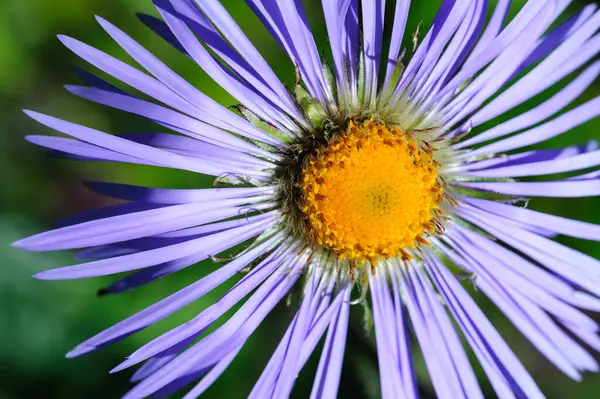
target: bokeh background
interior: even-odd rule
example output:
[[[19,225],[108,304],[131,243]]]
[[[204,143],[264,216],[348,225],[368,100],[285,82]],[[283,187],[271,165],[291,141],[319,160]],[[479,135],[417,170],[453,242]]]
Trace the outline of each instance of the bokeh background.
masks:
[[[29,108],[114,133],[158,130],[146,121],[76,98],[65,91],[61,85],[81,83],[73,70],[73,65],[89,67],[60,44],[56,37],[59,32],[75,37],[127,61],[132,62],[97,24],[93,15],[101,15],[123,29],[164,60],[180,74],[225,105],[236,103],[188,59],[169,46],[137,20],[136,11],[157,15],[149,0],[0,0],[0,399],[26,399],[117,398],[128,389],[129,371],[109,376],[108,371],[147,340],[192,317],[221,295],[230,285],[221,288],[166,320],[100,352],[72,360],[65,359],[64,354],[83,340],[215,269],[215,264],[201,263],[146,287],[117,296],[97,297],[97,291],[115,279],[108,278],[63,282],[42,282],[30,278],[34,272],[75,263],[72,253],[25,253],[8,246],[14,240],[48,229],[53,220],[110,204],[110,200],[90,192],[81,184],[81,180],[104,180],[153,186],[186,188],[208,186],[212,181],[203,176],[148,167],[94,163],[84,164],[54,159],[22,138],[28,134],[53,134],[27,118],[20,109]],[[207,398],[245,398],[267,361],[293,312],[284,303],[258,329],[232,366],[206,394]],[[588,374],[582,384],[569,380],[539,355],[490,302],[478,297],[480,303],[550,398],[600,398],[600,377]],[[358,305],[353,312],[339,398],[380,398],[374,345],[362,327],[362,309]],[[241,0],[223,0],[225,4],[286,84],[294,84],[294,69],[282,51]],[[573,200],[534,200],[530,207],[578,219],[600,222],[600,198]],[[548,147],[565,146],[599,138],[600,118],[542,145]],[[430,24],[441,0],[413,1],[408,30],[413,32],[419,21]],[[306,1],[311,23],[322,49],[327,47],[319,0]],[[317,361],[315,355],[298,379],[294,397],[308,398]],[[594,243],[558,238],[562,242],[600,258],[600,247]],[[422,359],[417,354],[415,360],[424,397],[433,397]],[[598,81],[581,100],[589,99],[600,92]],[[579,9],[590,1],[576,1],[569,12]],[[495,397],[489,386],[484,381],[486,397]],[[515,0],[512,16],[525,1]],[[538,102],[556,91],[551,90],[533,101]],[[483,378],[482,370],[477,366],[476,371]]]

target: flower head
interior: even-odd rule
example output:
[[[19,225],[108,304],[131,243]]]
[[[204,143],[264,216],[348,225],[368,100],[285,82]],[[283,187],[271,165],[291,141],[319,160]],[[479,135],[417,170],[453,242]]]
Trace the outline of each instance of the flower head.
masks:
[[[437,174],[438,165],[434,160],[432,154],[424,149],[408,134],[397,128],[388,128],[384,125],[369,121],[358,127],[351,120],[347,132],[339,134],[308,157],[303,168],[300,185],[302,217],[307,223],[306,241],[313,242],[333,252],[341,259],[347,259],[358,264],[368,261],[374,265],[380,260],[398,257],[408,258],[406,251],[425,241],[422,236],[435,231],[439,205],[443,198],[443,189]]]
[[[579,197],[600,195],[597,172],[577,172],[600,165],[595,143],[558,150],[521,150],[561,134],[600,114],[599,98],[571,106],[600,73],[600,62],[589,63],[600,51],[600,11],[589,5],[555,28],[553,24],[569,4],[569,0],[530,0],[509,23],[505,21],[511,1],[499,0],[487,21],[488,4],[482,0],[446,0],[422,41],[414,34],[412,48],[402,48],[410,1],[400,0],[386,6],[385,1],[322,0],[333,64],[321,59],[300,1],[246,0],[295,65],[297,82],[289,91],[217,0],[153,0],[163,20],[145,16],[141,18],[162,37],[194,61],[240,103],[226,109],[192,86],[118,28],[99,18],[100,25],[148,72],[143,72],[72,38],[60,37],[69,49],[107,74],[152,99],[140,99],[87,72],[81,72],[87,86],[68,86],[68,90],[83,98],[150,119],[167,132],[113,135],[30,111],[30,117],[72,138],[32,136],[27,139],[69,158],[86,161],[114,161],[180,169],[215,176],[215,188],[174,190],[106,183],[91,183],[93,190],[128,202],[75,218],[60,228],[16,242],[16,246],[32,251],[82,249],[77,256],[90,262],[39,273],[41,279],[75,279],[136,271],[102,291],[105,295],[132,289],[207,259],[223,264],[218,270],[80,344],[68,356],[79,356],[129,336],[186,306],[240,272],[246,274],[218,301],[188,322],[145,344],[114,370],[120,370],[145,362],[134,375],[135,386],[125,398],[166,395],[194,383],[186,398],[198,397],[225,370],[266,315],[293,289],[302,290],[302,300],[291,323],[249,397],[288,398],[296,376],[324,335],[324,344],[311,397],[337,397],[351,303],[361,302],[372,308],[383,398],[418,397],[410,346],[415,336],[439,398],[482,398],[483,394],[460,341],[461,334],[469,344],[499,397],[543,397],[530,376],[463,286],[476,285],[478,295],[487,295],[550,362],[575,380],[599,366],[580,342],[600,350],[596,323],[581,310],[600,310],[600,262],[551,239],[558,234],[600,241],[600,226],[529,210],[521,204],[528,197]],[[503,114],[574,74],[556,94],[519,115],[500,118]],[[240,301],[244,304],[222,325],[206,335],[205,330]],[[245,244],[231,259],[218,258],[220,252]],[[527,180],[522,178],[571,173],[553,180]],[[386,9],[394,14],[389,27],[384,25]],[[392,31],[384,53],[384,28]]]

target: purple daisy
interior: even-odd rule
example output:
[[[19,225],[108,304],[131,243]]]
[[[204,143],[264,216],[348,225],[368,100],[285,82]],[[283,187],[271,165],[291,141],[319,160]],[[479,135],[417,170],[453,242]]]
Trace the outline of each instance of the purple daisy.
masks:
[[[47,280],[76,279],[132,272],[106,289],[106,294],[130,290],[208,259],[223,264],[215,272],[85,341],[67,355],[80,356],[136,333],[196,300],[239,273],[245,274],[222,298],[188,322],[161,335],[130,355],[115,371],[142,364],[132,378],[137,384],[124,398],[163,397],[193,383],[185,398],[196,398],[220,376],[269,312],[292,290],[301,290],[301,300],[292,321],[249,396],[253,398],[288,398],[297,375],[319,342],[324,341],[311,398],[336,398],[339,385],[351,304],[359,302],[372,309],[383,398],[418,398],[410,341],[418,342],[437,394],[441,398],[480,398],[484,397],[460,340],[465,338],[499,397],[544,397],[529,374],[463,286],[475,285],[478,295],[486,295],[553,365],[575,380],[599,366],[581,343],[600,351],[597,323],[584,312],[600,310],[600,261],[552,240],[557,235],[600,241],[600,226],[530,210],[524,206],[529,197],[582,197],[600,195],[598,171],[583,171],[600,165],[596,143],[555,150],[521,150],[566,132],[600,114],[600,97],[578,105],[571,105],[599,75],[600,13],[592,4],[555,26],[570,0],[531,0],[507,23],[510,0],[498,0],[489,20],[487,0],[445,0],[421,43],[415,33],[412,48],[402,49],[410,0],[399,0],[386,6],[394,13],[391,26],[384,26],[385,0],[322,0],[333,63],[322,60],[300,0],[246,0],[296,66],[297,84],[289,91],[217,0],[154,0],[162,19],[144,16],[146,24],[197,64],[240,103],[231,109],[223,107],[192,86],[118,28],[99,18],[101,26],[146,72],[137,69],[75,39],[60,37],[68,48],[95,67],[146,96],[140,99],[89,73],[80,71],[87,85],[67,87],[74,95],[147,118],[161,126],[161,133],[110,134],[27,110],[33,119],[72,138],[31,136],[27,140],[75,160],[134,163],[186,170],[216,177],[214,188],[176,190],[107,183],[90,184],[95,191],[127,202],[71,219],[60,228],[19,241],[13,245],[31,251],[81,249],[77,257],[89,262],[43,272],[35,277]],[[517,116],[497,118],[565,79],[570,79],[556,94]],[[204,332],[238,303],[243,303],[228,320],[208,334]],[[242,244],[242,248],[226,259],[218,254]],[[382,45],[384,28],[391,31],[389,48]],[[534,177],[563,173],[553,180]]]

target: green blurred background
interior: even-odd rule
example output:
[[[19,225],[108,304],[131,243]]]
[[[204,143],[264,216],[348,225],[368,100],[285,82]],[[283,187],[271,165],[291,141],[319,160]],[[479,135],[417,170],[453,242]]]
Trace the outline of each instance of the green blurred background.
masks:
[[[81,164],[49,158],[44,151],[22,140],[25,134],[53,134],[25,117],[20,109],[28,108],[47,113],[113,133],[158,130],[146,121],[75,98],[63,89],[62,84],[80,84],[72,65],[87,66],[61,45],[55,35],[61,33],[75,37],[130,62],[123,52],[102,30],[93,18],[95,14],[103,16],[130,34],[198,87],[225,105],[236,103],[188,59],[163,42],[136,19],[135,12],[145,12],[156,15],[149,0],[0,0],[0,231],[0,399],[47,398],[117,398],[128,389],[129,371],[109,376],[108,371],[141,345],[162,332],[192,317],[221,295],[228,286],[223,287],[164,321],[120,343],[94,354],[71,360],[63,358],[66,352],[88,337],[184,286],[215,268],[211,263],[200,264],[146,287],[118,296],[98,298],[95,292],[115,279],[109,278],[62,282],[41,282],[30,278],[37,271],[75,263],[71,253],[26,253],[7,246],[13,241],[49,228],[51,221],[79,212],[110,204],[110,200],[91,193],[80,184],[81,180],[106,180],[162,187],[200,187],[210,184],[210,179],[192,174],[131,165]],[[237,398],[246,396],[290,320],[293,311],[282,304],[261,326],[229,369],[206,394],[206,398]],[[550,398],[600,398],[600,378],[590,374],[579,384],[566,378],[538,354],[487,300],[478,298],[482,305]],[[380,396],[375,353],[361,326],[361,308],[356,306],[347,347],[339,398],[376,398]],[[241,0],[225,0],[224,3],[287,84],[293,84],[294,74],[292,65]],[[575,218],[600,222],[599,198],[575,200],[535,200],[530,205],[535,208]],[[553,147],[585,142],[598,137],[600,122],[598,118],[543,145]],[[412,32],[420,20],[429,25],[441,0],[413,1],[408,30]],[[307,1],[311,23],[321,49],[327,46],[319,1]],[[299,377],[293,397],[308,398],[318,357],[314,356]],[[417,354],[415,360],[424,397],[433,397],[421,357]],[[600,258],[600,249],[594,243],[560,239],[576,248]],[[587,99],[599,93],[598,81],[586,94]],[[486,397],[494,397],[488,383],[484,382]],[[578,9],[590,1],[578,1],[569,11]],[[524,3],[516,0],[512,15]],[[477,365],[477,374],[484,376]]]

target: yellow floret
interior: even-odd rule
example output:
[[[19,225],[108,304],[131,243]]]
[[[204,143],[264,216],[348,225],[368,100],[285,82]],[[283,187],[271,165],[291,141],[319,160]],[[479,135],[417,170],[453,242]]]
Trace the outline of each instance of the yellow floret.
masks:
[[[435,229],[434,217],[444,191],[438,182],[437,167],[430,152],[423,149],[409,136],[399,128],[390,128],[371,121],[360,125],[351,122],[346,132],[332,139],[328,145],[320,148],[308,158],[303,168],[301,184],[302,194],[301,210],[309,225],[308,238],[317,244],[333,250],[339,258],[357,262],[369,261],[372,265],[378,260],[399,256],[408,259],[407,249],[427,243],[423,236]]]

